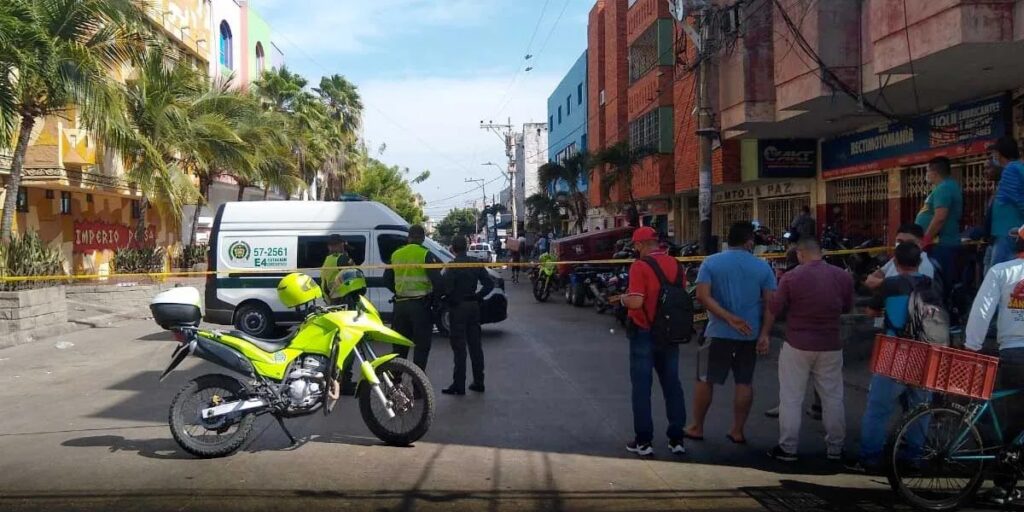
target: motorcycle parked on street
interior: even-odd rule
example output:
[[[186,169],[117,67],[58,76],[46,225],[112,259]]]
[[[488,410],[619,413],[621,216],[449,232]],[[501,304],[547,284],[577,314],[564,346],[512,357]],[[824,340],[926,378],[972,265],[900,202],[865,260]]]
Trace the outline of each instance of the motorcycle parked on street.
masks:
[[[538,302],[546,302],[552,292],[561,290],[564,285],[560,276],[557,271],[557,265],[554,257],[549,253],[543,253],[538,258],[539,265],[532,268],[530,274],[533,295]]]
[[[150,305],[155,321],[163,328],[171,331],[179,343],[161,377],[161,381],[191,354],[245,377],[241,379],[219,373],[205,374],[190,381],[175,395],[170,406],[169,423],[173,439],[186,451],[203,459],[233,454],[251,438],[256,417],[267,413],[274,417],[292,442],[297,442],[285,426],[283,419],[305,416],[320,410],[329,415],[340,397],[339,368],[350,355],[362,378],[355,390],[361,416],[372,433],[388,445],[406,446],[420,439],[430,428],[434,414],[434,393],[430,382],[421,369],[396,354],[376,355],[370,341],[410,347],[414,343],[385,325],[374,305],[360,295],[353,311],[344,306],[323,306],[317,303],[323,297],[319,286],[308,275],[293,273],[283,278],[278,285],[278,296],[285,305],[306,315],[294,332],[281,339],[258,339],[236,331],[226,332],[198,328],[201,318],[200,291],[190,287],[180,287],[158,294]]]

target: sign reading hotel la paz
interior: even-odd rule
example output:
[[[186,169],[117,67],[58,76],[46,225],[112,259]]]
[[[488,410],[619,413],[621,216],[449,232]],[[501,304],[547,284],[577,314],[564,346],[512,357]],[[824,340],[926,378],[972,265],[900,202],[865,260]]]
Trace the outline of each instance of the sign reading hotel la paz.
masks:
[[[73,253],[86,253],[96,251],[124,249],[135,245],[135,227],[121,224],[112,224],[103,222],[81,221],[76,221],[73,228],[74,230]],[[156,227],[151,225],[146,228],[144,245],[149,246],[156,238]]]
[[[828,178],[920,163],[938,156],[956,157],[961,155],[983,152],[987,144],[1005,134],[1010,111],[1009,98],[1005,94],[980,100],[953,105],[947,109],[913,119],[906,123],[896,122],[877,128],[837,137],[822,143],[822,176]]]
[[[758,160],[759,178],[814,178],[817,170],[817,141],[812,139],[783,139],[777,140],[763,139],[758,141]]]

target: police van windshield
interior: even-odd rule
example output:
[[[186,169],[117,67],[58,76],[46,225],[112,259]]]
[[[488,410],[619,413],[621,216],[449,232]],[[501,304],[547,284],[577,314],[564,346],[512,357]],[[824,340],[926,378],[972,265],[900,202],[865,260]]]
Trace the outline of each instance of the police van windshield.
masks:
[[[443,262],[447,262],[454,259],[454,255],[450,252],[447,249],[430,238],[426,238],[423,245],[433,253]]]

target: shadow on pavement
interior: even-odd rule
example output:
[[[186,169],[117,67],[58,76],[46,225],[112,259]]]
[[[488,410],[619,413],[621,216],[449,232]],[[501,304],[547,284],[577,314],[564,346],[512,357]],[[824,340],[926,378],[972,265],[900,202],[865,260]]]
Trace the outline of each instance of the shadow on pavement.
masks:
[[[895,496],[887,489],[879,489],[849,488],[819,485],[810,483],[790,480],[781,480],[779,486],[767,487],[745,487],[740,489],[770,512],[836,511],[841,512],[906,511],[914,510],[911,506],[897,501]],[[976,504],[969,510],[996,510],[982,505]]]
[[[133,451],[146,458],[169,460],[191,459],[192,457],[180,449],[171,437],[142,440],[130,440],[121,436],[109,435],[83,437],[68,440],[60,444],[69,447],[107,447],[111,453],[121,451]]]

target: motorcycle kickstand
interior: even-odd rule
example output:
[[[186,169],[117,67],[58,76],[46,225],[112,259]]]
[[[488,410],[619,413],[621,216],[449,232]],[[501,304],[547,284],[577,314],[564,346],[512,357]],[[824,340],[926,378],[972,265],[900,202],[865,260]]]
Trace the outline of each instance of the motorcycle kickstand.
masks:
[[[297,440],[295,438],[286,426],[282,417],[274,415],[274,416],[278,423],[280,427],[289,439],[292,447],[298,444]]]

